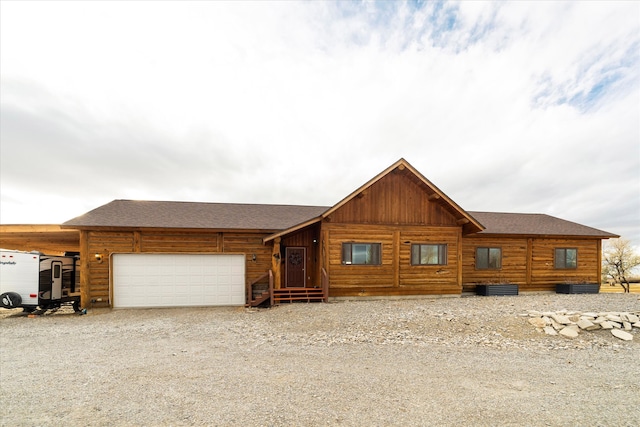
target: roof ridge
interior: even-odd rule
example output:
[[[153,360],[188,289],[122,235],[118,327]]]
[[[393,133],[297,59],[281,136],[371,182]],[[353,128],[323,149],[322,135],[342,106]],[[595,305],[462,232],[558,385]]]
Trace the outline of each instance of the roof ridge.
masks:
[[[294,207],[327,208],[332,206],[320,205],[289,204],[281,203],[258,203],[236,202],[216,202],[194,201],[157,200],[147,200],[125,199],[115,199],[109,203],[118,202],[162,203],[173,204],[190,204],[213,205],[224,205],[247,206],[253,206]]]
[[[552,216],[550,215],[545,213],[535,212],[505,212],[489,211],[485,211],[467,210],[467,212],[471,213],[475,213],[496,214],[517,215],[541,215]]]

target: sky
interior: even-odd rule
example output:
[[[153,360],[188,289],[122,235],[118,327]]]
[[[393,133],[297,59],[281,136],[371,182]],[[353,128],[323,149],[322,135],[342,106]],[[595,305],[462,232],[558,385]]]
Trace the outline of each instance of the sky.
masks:
[[[385,1],[267,2],[148,1],[132,2],[2,1],[0,10],[0,224],[59,224],[116,199],[316,205],[332,206],[399,159],[404,158],[465,210],[548,214],[617,234],[640,246],[640,2],[513,2]]]

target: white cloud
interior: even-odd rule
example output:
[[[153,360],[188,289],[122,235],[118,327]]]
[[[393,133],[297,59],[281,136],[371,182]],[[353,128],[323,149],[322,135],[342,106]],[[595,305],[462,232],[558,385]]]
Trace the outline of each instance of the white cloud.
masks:
[[[544,212],[612,231],[640,242],[640,165],[639,4],[631,2],[464,2],[458,3],[330,2],[2,2],[0,43],[1,91],[1,222],[62,222],[114,198],[317,204],[333,204],[402,156],[466,209]],[[39,209],[42,200],[60,200],[50,209]]]

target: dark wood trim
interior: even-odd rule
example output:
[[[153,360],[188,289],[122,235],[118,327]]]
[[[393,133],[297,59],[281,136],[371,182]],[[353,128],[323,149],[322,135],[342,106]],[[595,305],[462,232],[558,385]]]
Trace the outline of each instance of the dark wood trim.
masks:
[[[89,264],[89,252],[88,248],[89,246],[88,231],[80,231],[80,254],[81,252],[80,263],[81,302],[80,306],[85,308],[89,307],[91,302],[91,288],[90,281],[91,283]]]
[[[528,237],[527,241],[527,245],[526,266],[526,283],[530,283],[532,282],[533,258],[533,239]]]
[[[400,233],[397,229],[393,234],[393,263],[394,287],[400,287]],[[380,259],[382,265],[382,253],[380,254],[381,260]]]

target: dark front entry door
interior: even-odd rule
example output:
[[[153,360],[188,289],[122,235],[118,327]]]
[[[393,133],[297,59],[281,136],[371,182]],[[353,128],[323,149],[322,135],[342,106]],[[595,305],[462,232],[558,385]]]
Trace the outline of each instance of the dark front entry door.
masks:
[[[286,258],[286,287],[305,287],[306,265],[306,248],[302,247],[287,247],[285,252]]]

